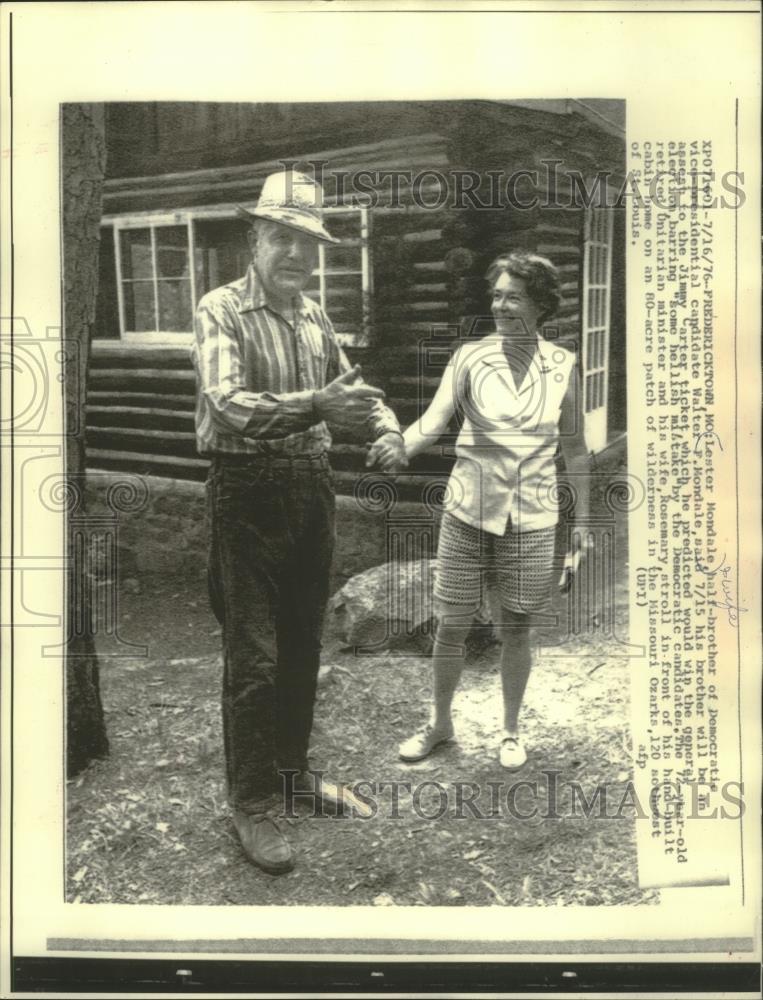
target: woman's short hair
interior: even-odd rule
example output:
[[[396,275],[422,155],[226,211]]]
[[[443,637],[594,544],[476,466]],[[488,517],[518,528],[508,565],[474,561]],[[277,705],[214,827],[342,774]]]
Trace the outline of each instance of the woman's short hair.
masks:
[[[489,266],[486,276],[492,290],[500,274],[507,273],[524,281],[527,294],[541,311],[539,318],[541,324],[554,317],[558,310],[561,298],[559,275],[556,268],[548,258],[523,251],[516,251],[497,257]]]

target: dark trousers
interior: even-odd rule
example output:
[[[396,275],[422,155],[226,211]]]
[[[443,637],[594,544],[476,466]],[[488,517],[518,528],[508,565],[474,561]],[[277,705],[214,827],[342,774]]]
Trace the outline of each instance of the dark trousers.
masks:
[[[327,457],[261,460],[240,455],[213,458],[207,483],[210,536],[209,583],[211,606],[222,627],[224,656],[222,712],[229,803],[244,812],[258,811],[264,799],[280,790],[279,769],[306,769],[320,656],[322,624],[329,593],[329,578],[334,542],[334,492]]]

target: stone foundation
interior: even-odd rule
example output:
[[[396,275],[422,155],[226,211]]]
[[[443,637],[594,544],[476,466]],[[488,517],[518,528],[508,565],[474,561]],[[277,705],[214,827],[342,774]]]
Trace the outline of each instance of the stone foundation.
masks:
[[[94,521],[107,516],[116,526],[119,576],[125,580],[148,572],[205,575],[207,542],[205,484],[137,474],[89,470],[87,478],[87,515]],[[336,544],[332,581],[332,592],[342,586],[349,578],[389,559],[390,520],[387,506],[370,499],[364,504],[352,497],[337,496]],[[395,502],[393,506],[394,522],[408,527],[420,525],[428,536],[432,517],[423,504]],[[410,558],[435,554],[410,551]]]

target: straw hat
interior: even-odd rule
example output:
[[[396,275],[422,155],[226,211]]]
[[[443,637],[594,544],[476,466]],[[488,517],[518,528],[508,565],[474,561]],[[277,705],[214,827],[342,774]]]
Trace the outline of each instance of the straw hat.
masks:
[[[282,171],[270,175],[265,179],[257,205],[253,211],[249,211],[241,206],[237,207],[238,214],[252,223],[257,219],[265,219],[297,230],[325,242],[336,243],[340,242],[329,234],[322,221],[323,192],[321,186],[309,175],[292,171]]]

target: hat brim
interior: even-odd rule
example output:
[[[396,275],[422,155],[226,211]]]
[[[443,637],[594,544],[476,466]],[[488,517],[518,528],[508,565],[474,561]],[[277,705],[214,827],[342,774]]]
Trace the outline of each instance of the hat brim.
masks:
[[[237,204],[236,210],[239,217],[251,223],[261,219],[267,220],[294,230],[324,242],[335,244],[340,243],[340,240],[332,236],[320,221],[308,217],[298,216],[290,212],[282,214],[278,211],[258,210],[250,211]]]

